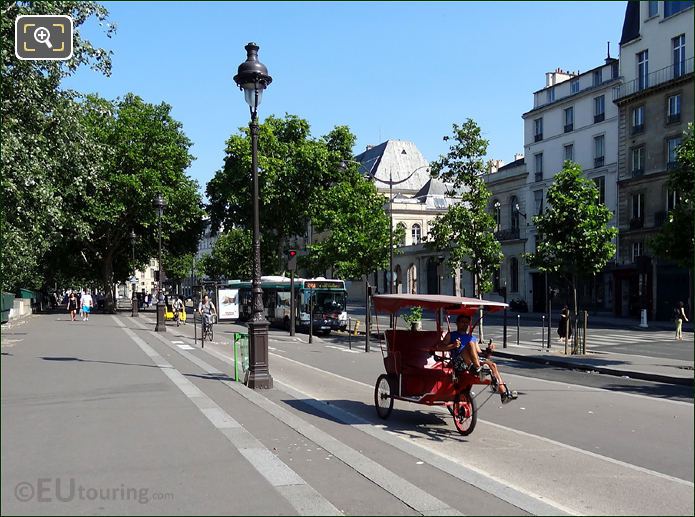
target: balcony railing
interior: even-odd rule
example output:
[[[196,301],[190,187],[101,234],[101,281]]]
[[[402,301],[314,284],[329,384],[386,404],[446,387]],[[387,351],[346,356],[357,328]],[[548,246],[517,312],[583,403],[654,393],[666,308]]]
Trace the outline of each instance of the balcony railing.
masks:
[[[594,167],[596,168],[601,167],[603,166],[605,161],[605,157],[601,156],[603,157],[596,157],[594,160]]]
[[[632,126],[631,133],[633,135],[640,133],[644,131],[644,124],[640,124]]]
[[[656,227],[660,227],[664,225],[667,220],[668,214],[666,211],[659,211],[654,214],[654,226]]]
[[[541,133],[537,134],[535,134],[534,138],[536,143],[537,142],[542,141],[543,137],[543,134]]]
[[[678,164],[678,162],[676,161],[668,161],[666,165],[667,170],[672,170],[677,168]]]
[[[541,172],[536,172],[535,175],[535,181],[538,182],[542,181],[543,179],[543,173]]]
[[[654,72],[650,73],[645,77],[638,78],[623,84],[613,89],[613,100],[616,101],[634,94],[663,84],[677,79],[693,72],[693,66],[695,58],[691,58],[680,63],[663,68]]]
[[[630,230],[642,229],[643,225],[643,218],[641,217],[636,217],[631,219],[629,224]]]
[[[668,124],[680,122],[681,118],[680,112],[675,114],[671,114],[667,116],[667,122]]]
[[[514,240],[519,239],[520,235],[519,228],[512,228],[510,229],[500,230],[494,233],[497,240],[502,241]]]
[[[571,124],[566,124],[564,127],[564,131],[565,133],[572,132],[573,130],[573,123],[569,123]]]
[[[605,113],[594,114],[594,123],[598,123],[604,121],[605,119]]]
[[[632,177],[638,177],[644,175],[644,169],[642,168],[638,169],[634,169],[630,172],[632,172]]]

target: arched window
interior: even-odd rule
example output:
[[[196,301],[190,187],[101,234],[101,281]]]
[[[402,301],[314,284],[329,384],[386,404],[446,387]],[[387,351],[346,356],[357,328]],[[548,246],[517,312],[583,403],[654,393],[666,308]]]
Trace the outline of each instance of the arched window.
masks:
[[[492,203],[493,212],[493,216],[495,221],[495,231],[499,231],[501,228],[501,204],[498,199],[494,199]]]
[[[510,200],[510,214],[511,226],[512,230],[519,229],[519,211],[517,207],[518,205],[518,200],[516,196],[512,196]]]
[[[421,228],[419,224],[414,224],[412,227],[411,231],[412,241],[413,244],[419,244],[421,241]]]
[[[515,258],[511,258],[510,262],[511,292],[519,292],[519,270],[518,259],[514,257]]]

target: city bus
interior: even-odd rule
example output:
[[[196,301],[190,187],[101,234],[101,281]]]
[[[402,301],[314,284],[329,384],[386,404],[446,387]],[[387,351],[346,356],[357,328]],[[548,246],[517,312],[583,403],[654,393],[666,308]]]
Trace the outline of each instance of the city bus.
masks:
[[[309,279],[296,278],[294,287],[295,291],[295,325],[298,330],[308,331],[310,320],[313,321],[313,330],[317,333],[328,334],[332,330],[345,330],[348,324],[347,313],[347,293],[344,280],[320,278]],[[277,276],[263,276],[260,281],[263,292],[264,315],[271,325],[287,329],[290,329],[290,278]],[[236,292],[236,296],[227,296],[228,300],[236,299],[238,306],[237,312],[239,321],[249,321],[252,310],[251,281],[230,281],[225,288]],[[309,311],[313,302],[313,318],[310,318]]]

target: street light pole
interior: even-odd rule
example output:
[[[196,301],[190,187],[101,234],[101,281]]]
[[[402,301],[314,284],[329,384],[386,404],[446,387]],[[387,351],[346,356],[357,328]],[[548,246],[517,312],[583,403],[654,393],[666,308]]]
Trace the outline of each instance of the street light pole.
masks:
[[[246,101],[250,108],[251,118],[250,125],[252,154],[253,222],[253,247],[252,312],[251,319],[248,325],[249,329],[249,369],[246,376],[245,383],[249,388],[256,389],[273,388],[273,380],[269,372],[268,363],[268,321],[264,318],[261,283],[261,265],[260,242],[258,168],[257,159],[257,147],[259,128],[257,118],[257,109],[261,101],[263,91],[272,81],[265,66],[258,59],[259,46],[254,43],[248,43],[245,47],[247,54],[247,59],[238,68],[238,72],[234,79],[235,83],[244,91]]]
[[[131,317],[138,317],[138,302],[136,290],[137,286],[136,280],[135,257],[135,244],[137,237],[134,230],[131,230],[130,236],[132,249],[133,266],[132,289],[132,302]]]
[[[163,270],[162,265],[162,251],[161,236],[162,238],[161,221],[163,211],[166,206],[166,202],[160,193],[158,193],[153,204],[156,209],[157,207],[158,219],[158,238],[159,242],[158,263],[158,289],[157,312],[155,331],[158,332],[166,332],[165,317],[164,313],[165,309],[163,302],[164,300],[162,292],[162,274]]]

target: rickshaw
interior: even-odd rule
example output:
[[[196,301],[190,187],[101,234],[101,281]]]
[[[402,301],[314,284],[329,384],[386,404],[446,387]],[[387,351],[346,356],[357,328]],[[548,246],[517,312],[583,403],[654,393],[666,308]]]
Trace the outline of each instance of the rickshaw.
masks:
[[[490,370],[486,370],[477,375],[468,372],[456,372],[445,355],[456,346],[440,343],[444,332],[442,320],[445,316],[449,328],[449,316],[463,314],[473,315],[479,311],[495,312],[506,308],[508,304],[478,299],[443,295],[394,294],[373,296],[374,312],[392,315],[393,327],[384,332],[385,341],[380,342],[386,373],[380,375],[376,382],[374,396],[375,407],[379,418],[386,419],[391,414],[395,399],[420,404],[445,406],[453,416],[456,429],[464,436],[471,434],[476,426],[478,405],[470,389],[475,385],[491,385]],[[407,329],[396,329],[399,310],[414,307],[435,311],[437,331]]]
[[[165,321],[176,321],[176,315],[171,305],[166,305],[164,314],[165,318]],[[186,323],[186,315],[185,306],[178,314],[179,318],[179,322]]]

